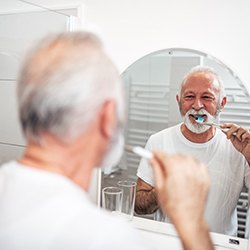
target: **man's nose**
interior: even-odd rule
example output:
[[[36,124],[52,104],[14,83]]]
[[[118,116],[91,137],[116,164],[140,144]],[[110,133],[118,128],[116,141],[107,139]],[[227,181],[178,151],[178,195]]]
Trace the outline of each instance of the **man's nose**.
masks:
[[[193,105],[192,106],[193,109],[198,110],[199,110],[204,107],[202,100],[200,98],[196,98],[194,101]]]

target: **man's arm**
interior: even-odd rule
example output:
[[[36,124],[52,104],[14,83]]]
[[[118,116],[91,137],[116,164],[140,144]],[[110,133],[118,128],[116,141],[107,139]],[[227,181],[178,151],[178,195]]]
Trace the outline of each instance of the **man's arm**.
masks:
[[[237,150],[243,154],[247,161],[250,166],[250,132],[248,129],[238,126],[240,125],[230,123],[226,123],[221,125],[221,128],[228,128],[228,132],[224,132],[229,140],[231,140],[232,143]]]
[[[155,186],[157,193],[159,203],[164,213],[168,215],[175,227],[183,244],[184,249],[189,250],[210,250],[214,249],[212,243],[209,233],[209,230],[204,218],[204,212],[209,185],[209,179],[206,167],[201,163],[190,157],[180,155],[170,156],[162,153],[156,152],[153,159],[150,161],[153,168],[155,181]]]
[[[155,188],[150,185],[142,180],[143,179],[139,178],[137,180],[136,194],[135,207],[135,212],[138,214],[151,214],[155,212],[157,210],[159,206],[158,205],[156,193]]]

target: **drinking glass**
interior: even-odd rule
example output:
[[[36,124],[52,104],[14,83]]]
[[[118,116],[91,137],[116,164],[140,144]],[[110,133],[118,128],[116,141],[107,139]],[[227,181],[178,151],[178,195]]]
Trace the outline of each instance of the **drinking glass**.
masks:
[[[104,187],[102,191],[102,205],[105,209],[110,211],[114,213],[121,213],[122,203],[123,191],[121,188],[117,187]]]
[[[120,181],[117,183],[118,185],[123,191],[122,201],[122,205],[121,212],[127,215],[128,220],[132,220],[134,213],[135,198],[136,190],[136,182],[127,180],[122,180],[124,181]]]

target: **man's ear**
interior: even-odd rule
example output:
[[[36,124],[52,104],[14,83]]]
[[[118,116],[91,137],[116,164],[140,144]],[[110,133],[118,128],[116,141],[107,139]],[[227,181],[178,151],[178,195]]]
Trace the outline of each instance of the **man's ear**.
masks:
[[[225,97],[224,96],[221,102],[220,108],[220,112],[224,109],[224,105],[225,106],[227,102],[227,98]]]
[[[179,102],[180,102],[178,94],[176,96],[176,100],[179,106]]]
[[[177,102],[178,106],[180,106],[180,100],[179,95],[176,95],[175,98]]]
[[[109,100],[104,103],[101,110],[100,119],[100,131],[105,138],[109,138],[112,136],[114,128],[116,127],[117,120],[116,111],[116,104],[114,100]]]

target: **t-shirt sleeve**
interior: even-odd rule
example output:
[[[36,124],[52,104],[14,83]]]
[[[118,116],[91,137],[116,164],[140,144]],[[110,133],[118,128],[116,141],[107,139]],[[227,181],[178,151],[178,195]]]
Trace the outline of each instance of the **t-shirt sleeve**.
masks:
[[[154,186],[153,172],[151,167],[148,163],[148,160],[141,158],[141,159],[137,172],[137,176],[143,180],[144,181],[152,186]],[[151,151],[152,151],[152,137],[150,137],[146,144],[145,148]]]

